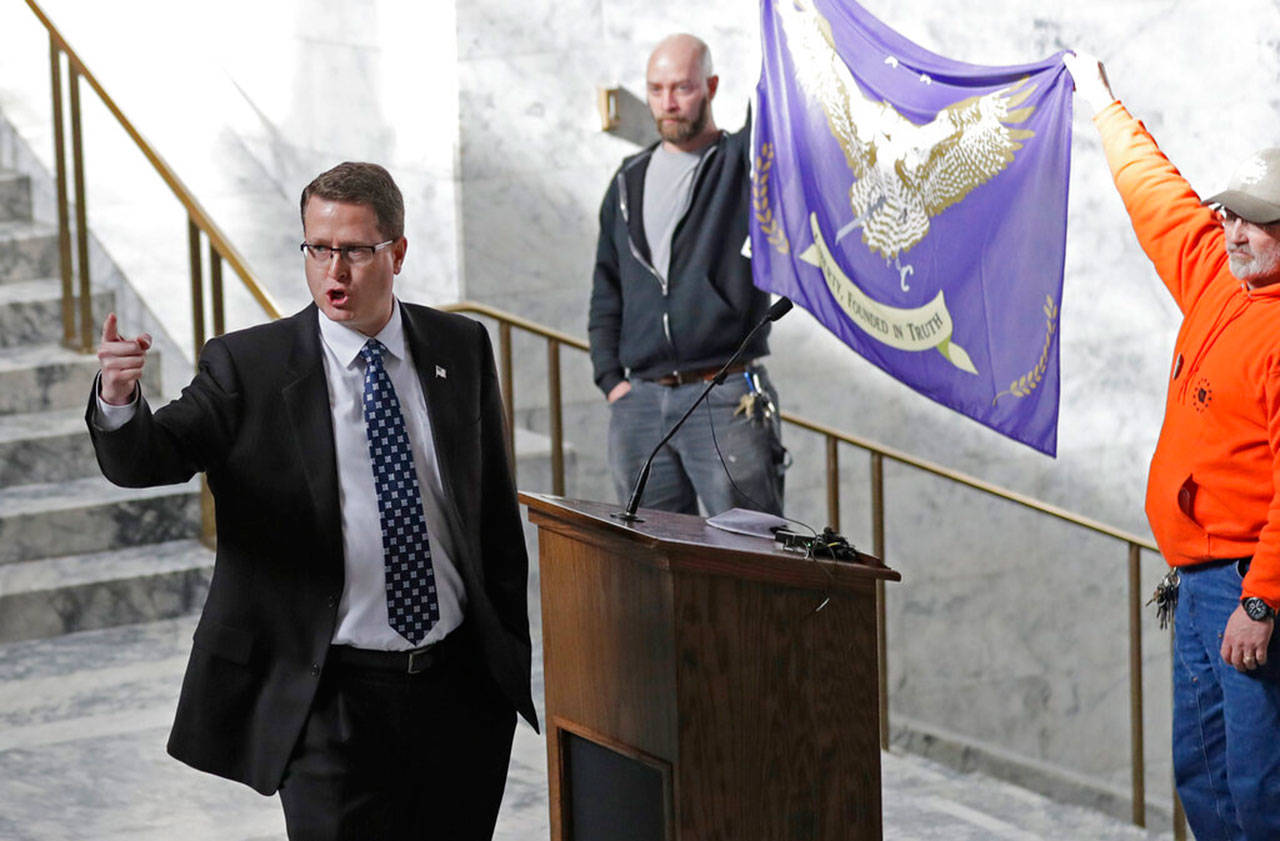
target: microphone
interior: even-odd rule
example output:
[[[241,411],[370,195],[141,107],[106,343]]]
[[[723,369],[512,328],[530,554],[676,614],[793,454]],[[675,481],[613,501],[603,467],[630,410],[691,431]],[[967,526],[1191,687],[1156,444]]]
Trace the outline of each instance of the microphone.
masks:
[[[793,307],[793,302],[789,299],[785,297],[781,297],[769,309],[765,317],[768,322],[775,322],[790,311]],[[752,332],[762,326],[764,322],[762,321]]]
[[[789,299],[783,296],[771,306],[765,316],[754,326],[729,359],[711,379],[697,399],[657,444],[647,459],[639,475],[625,510],[613,513],[612,517],[630,523],[644,521],[635,515],[641,496],[648,479],[653,461],[660,450],[682,426],[708,395],[712,388],[724,382],[727,371],[739,358],[758,331],[768,323],[775,322],[792,309],[794,303]]]

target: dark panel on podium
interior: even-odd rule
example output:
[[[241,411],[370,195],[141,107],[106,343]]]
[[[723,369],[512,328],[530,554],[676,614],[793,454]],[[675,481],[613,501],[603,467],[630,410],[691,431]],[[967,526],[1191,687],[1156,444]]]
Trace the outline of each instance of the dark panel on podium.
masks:
[[[566,768],[567,790],[563,793],[569,838],[575,841],[669,841],[665,805],[669,800],[668,778],[659,768],[566,730],[562,734],[562,755]]]

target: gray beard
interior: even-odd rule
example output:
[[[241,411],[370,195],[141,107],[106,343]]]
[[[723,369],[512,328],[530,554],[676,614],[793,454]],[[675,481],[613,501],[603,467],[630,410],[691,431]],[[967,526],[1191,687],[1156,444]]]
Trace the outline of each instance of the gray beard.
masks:
[[[1265,265],[1255,256],[1248,257],[1229,255],[1229,265],[1231,273],[1238,279],[1256,285],[1265,285],[1280,279],[1280,260],[1273,259]]]

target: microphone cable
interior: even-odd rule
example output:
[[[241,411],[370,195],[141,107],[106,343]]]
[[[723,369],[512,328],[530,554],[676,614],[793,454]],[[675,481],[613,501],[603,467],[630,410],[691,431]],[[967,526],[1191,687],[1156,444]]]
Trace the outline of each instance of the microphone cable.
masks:
[[[726,476],[734,490],[757,510],[763,510],[763,506],[737,484],[719,447],[714,418],[709,400],[705,405],[706,413],[714,449]],[[826,607],[831,599],[831,586],[835,580],[834,575],[828,567],[822,564],[817,564],[827,577],[827,586],[822,590],[823,600],[803,619],[808,619]],[[800,526],[809,532],[814,540],[820,539],[818,532],[809,524],[784,514],[778,514],[782,519]],[[813,545],[811,542],[806,548],[804,558],[817,563],[820,559],[813,553]]]

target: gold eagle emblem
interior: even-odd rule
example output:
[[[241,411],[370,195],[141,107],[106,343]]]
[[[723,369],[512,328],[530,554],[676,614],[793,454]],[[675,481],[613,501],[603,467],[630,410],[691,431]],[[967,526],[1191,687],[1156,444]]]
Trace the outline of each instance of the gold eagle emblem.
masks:
[[[901,115],[889,103],[866,98],[836,50],[828,21],[815,9],[812,0],[780,0],[775,7],[784,26],[799,86],[823,108],[832,134],[840,144],[854,179],[848,195],[855,218],[838,233],[836,241],[858,227],[868,248],[897,264],[904,290],[912,267],[900,265],[897,258],[927,236],[931,219],[1004,170],[1033,131],[1011,127],[1029,118],[1034,107],[1017,108],[1036,88],[1024,79],[1005,89],[959,101],[938,112],[932,122],[918,126]]]

